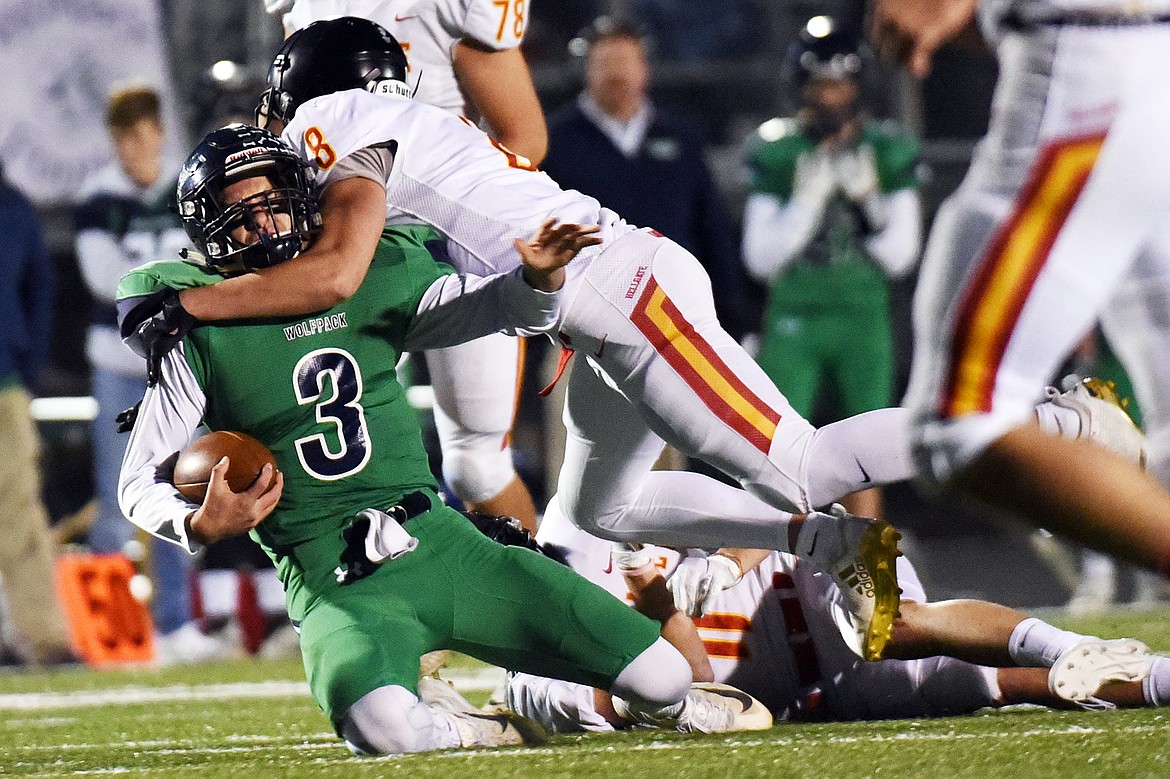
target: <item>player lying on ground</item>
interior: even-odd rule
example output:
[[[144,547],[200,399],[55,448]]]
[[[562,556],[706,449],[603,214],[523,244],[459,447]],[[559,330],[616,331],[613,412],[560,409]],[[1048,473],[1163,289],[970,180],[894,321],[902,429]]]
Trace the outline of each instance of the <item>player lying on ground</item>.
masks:
[[[566,222],[600,225],[601,245],[585,247],[567,269],[566,305],[557,324],[561,341],[584,355],[588,364],[572,372],[567,397],[568,444],[556,498],[548,510],[606,536],[712,548],[727,544],[794,551],[835,576],[845,569],[861,571],[874,586],[849,593],[856,644],[869,656],[879,655],[898,605],[895,577],[896,531],[863,518],[820,515],[811,523],[788,512],[824,505],[860,488],[910,477],[909,451],[898,445],[908,418],[899,408],[877,411],[817,430],[793,411],[773,384],[716,320],[708,276],[691,254],[653,230],[633,227],[591,198],[563,189],[529,163],[448,112],[407,99],[406,60],[395,39],[372,22],[348,17],[313,24],[289,37],[273,61],[259,119],[283,128],[283,136],[316,171],[322,187],[324,226],[316,248],[279,266],[182,293],[180,304],[201,321],[298,315],[335,305],[358,288],[384,226],[425,221],[448,237],[450,261],[463,273],[507,272],[519,265],[511,242],[530,235],[551,215]],[[737,489],[695,473],[650,471],[665,441],[734,475],[747,489]]]
[[[886,653],[892,660],[864,663],[844,644],[834,623],[841,606],[838,590],[791,555],[763,552],[744,563],[750,570],[740,578],[738,564],[726,556],[690,556],[680,562],[676,551],[646,546],[642,551],[652,570],[673,574],[669,582],[681,606],[702,614],[694,619],[709,654],[717,681],[734,685],[764,703],[778,719],[857,719],[938,716],[972,712],[983,707],[1026,702],[1061,707],[1153,706],[1170,704],[1170,659],[1150,654],[1144,644],[1130,639],[1108,641],[1067,632],[1003,606],[976,600],[929,603],[911,564],[903,558],[898,561],[899,584],[903,589],[902,610]],[[513,710],[536,719],[554,732],[603,731],[636,723],[653,724],[653,716],[630,716],[630,706],[611,706],[609,694],[589,688],[525,674],[512,674],[509,679],[507,702]],[[544,542],[564,549],[573,568],[620,598],[629,599],[620,563],[639,564],[610,554],[611,546],[555,517],[545,521],[538,536]],[[730,587],[709,586],[712,575]]]
[[[429,706],[416,696],[420,655],[446,647],[501,665],[611,689],[697,728],[731,725],[724,702],[690,690],[691,670],[681,653],[659,636],[659,624],[623,606],[568,569],[530,550],[496,544],[438,499],[415,415],[393,373],[402,349],[442,346],[496,331],[541,333],[556,322],[565,264],[592,239],[593,228],[545,223],[530,242],[515,242],[523,268],[484,278],[455,275],[425,248],[436,233],[422,225],[386,228],[362,285],[345,303],[305,318],[289,317],[197,327],[163,356],[134,426],[118,489],[125,514],[146,530],[190,549],[249,530],[273,560],[285,586],[289,616],[299,626],[305,669],[313,697],[355,753],[400,753],[448,747],[515,743],[521,736],[513,719],[474,713],[439,700]],[[124,312],[171,287],[188,288],[286,261],[309,246],[321,219],[303,164],[277,137],[256,128],[233,125],[210,134],[192,153],[179,179],[179,207],[185,226],[206,264],[163,261],[138,268],[123,280],[118,298]],[[209,428],[248,432],[273,451],[278,471],[267,464],[251,489],[234,494],[224,480],[227,458],[216,465],[203,505],[187,502],[170,482],[166,469],[203,421]],[[533,592],[541,592],[541,609],[530,608]]]

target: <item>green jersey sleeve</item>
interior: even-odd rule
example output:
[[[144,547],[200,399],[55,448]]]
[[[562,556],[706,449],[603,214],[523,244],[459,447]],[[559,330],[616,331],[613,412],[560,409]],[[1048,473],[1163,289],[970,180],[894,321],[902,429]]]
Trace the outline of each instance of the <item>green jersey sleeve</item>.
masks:
[[[868,122],[863,131],[863,142],[868,143],[873,147],[878,171],[879,184],[882,192],[886,194],[905,189],[917,189],[921,183],[919,172],[920,148],[916,138],[892,122]]]
[[[792,194],[797,160],[801,154],[814,148],[802,131],[794,118],[774,118],[762,124],[749,140],[746,156],[749,175],[749,185],[752,192],[776,195],[784,200],[790,199]]]

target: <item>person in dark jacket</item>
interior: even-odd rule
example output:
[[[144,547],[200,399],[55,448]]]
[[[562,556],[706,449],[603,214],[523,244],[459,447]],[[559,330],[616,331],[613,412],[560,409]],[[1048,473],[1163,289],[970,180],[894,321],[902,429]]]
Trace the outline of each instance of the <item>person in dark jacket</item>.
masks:
[[[585,88],[576,100],[549,116],[549,152],[541,167],[561,185],[590,195],[638,226],[654,228],[695,254],[712,278],[717,312],[726,329],[738,338],[744,332],[743,279],[736,253],[734,234],[727,209],[704,160],[702,136],[696,127],[661,111],[649,100],[650,65],[645,41],[636,26],[602,16],[581,36],[585,49]]]
[[[48,528],[48,515],[41,498],[38,459],[38,438],[30,408],[30,392],[36,388],[48,355],[52,326],[54,285],[52,265],[33,205],[0,174],[0,271],[7,282],[0,286],[0,320],[5,323],[0,339],[0,452],[5,453],[0,463],[0,528],[5,540],[0,546],[0,571],[20,645],[5,648],[10,660],[50,666],[77,661],[69,648],[69,638],[63,613],[53,594],[54,547]]]

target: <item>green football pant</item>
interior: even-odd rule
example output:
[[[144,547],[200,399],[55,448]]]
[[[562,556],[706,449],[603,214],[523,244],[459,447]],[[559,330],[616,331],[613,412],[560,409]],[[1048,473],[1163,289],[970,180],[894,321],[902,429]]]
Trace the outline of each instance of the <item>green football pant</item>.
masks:
[[[304,666],[313,697],[338,728],[354,702],[378,687],[395,684],[416,692],[420,655],[438,648],[453,649],[509,669],[607,688],[624,668],[659,637],[659,625],[565,567],[528,549],[503,546],[485,537],[458,512],[443,506],[410,520],[405,528],[420,541],[416,550],[382,565],[370,576],[342,588],[332,575],[342,551],[341,538],[318,539],[297,546],[290,584],[290,612],[303,614],[300,626]]]

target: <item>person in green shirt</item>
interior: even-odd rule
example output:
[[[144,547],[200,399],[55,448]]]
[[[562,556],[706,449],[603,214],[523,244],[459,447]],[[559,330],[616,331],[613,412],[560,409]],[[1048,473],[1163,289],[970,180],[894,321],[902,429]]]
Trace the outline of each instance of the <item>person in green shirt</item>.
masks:
[[[768,287],[768,302],[761,324],[758,361],[801,416],[810,417],[825,386],[835,389],[837,419],[891,406],[894,401],[894,348],[889,307],[889,281],[909,272],[918,256],[921,228],[917,170],[918,146],[914,139],[892,124],[868,119],[859,107],[863,58],[860,42],[847,31],[834,28],[828,17],[815,17],[787,56],[789,73],[803,104],[796,117],[769,119],[750,140],[747,155],[752,190],[745,208],[743,249],[745,265],[752,276]],[[851,512],[876,516],[880,505],[875,489],[852,496]]]
[[[427,249],[439,235],[423,225],[386,227],[365,280],[351,299],[308,317],[223,322],[174,332],[175,346],[160,359],[134,425],[119,484],[119,504],[135,524],[188,549],[248,531],[274,561],[285,588],[289,615],[298,628],[311,694],[355,753],[400,753],[451,747],[514,743],[531,736],[515,716],[482,714],[440,695],[427,703],[419,699],[419,657],[427,651],[449,647],[498,665],[600,686],[701,730],[731,725],[729,707],[690,690],[691,670],[681,653],[659,636],[659,625],[547,557],[524,547],[499,545],[438,499],[415,415],[393,373],[401,351],[451,345],[495,331],[537,334],[556,323],[565,264],[594,240],[592,228],[547,222],[531,242],[515,242],[524,264],[513,272],[480,278],[455,274]],[[189,158],[179,180],[179,211],[204,263],[164,261],[144,265],[124,277],[117,293],[123,320],[136,321],[130,312],[169,290],[190,288],[283,262],[308,247],[322,223],[303,162],[275,136],[256,128],[235,124],[209,134]],[[203,505],[189,503],[171,484],[166,469],[200,425],[251,434],[272,451],[277,467],[265,466],[252,488],[236,494],[225,483],[227,458],[215,466]]]

